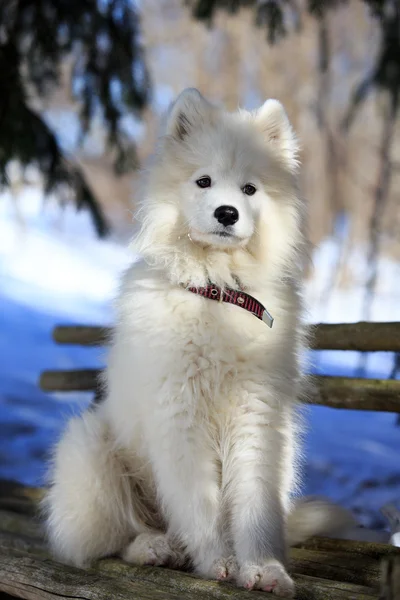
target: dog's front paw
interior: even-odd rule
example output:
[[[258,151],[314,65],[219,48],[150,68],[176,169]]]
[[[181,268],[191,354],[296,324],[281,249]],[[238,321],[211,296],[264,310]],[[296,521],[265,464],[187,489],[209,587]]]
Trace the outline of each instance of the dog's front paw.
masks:
[[[165,534],[152,532],[139,534],[131,544],[126,548],[122,554],[122,558],[127,562],[140,566],[146,565],[159,566],[169,565],[174,557],[174,553]]]
[[[238,570],[238,565],[234,555],[227,558],[223,558],[215,560],[211,566],[211,579],[217,579],[223,581],[231,581],[237,578]]]
[[[227,558],[219,558],[214,560],[210,563],[198,565],[195,570],[197,574],[206,579],[210,579],[224,581],[231,581],[237,578],[238,568],[237,562],[234,556],[230,556]]]
[[[282,597],[293,598],[295,591],[294,581],[290,578],[282,564],[275,560],[271,559],[257,565],[256,564],[246,563],[240,568],[238,579],[237,578],[238,585],[250,590],[255,589],[271,592],[278,596]]]

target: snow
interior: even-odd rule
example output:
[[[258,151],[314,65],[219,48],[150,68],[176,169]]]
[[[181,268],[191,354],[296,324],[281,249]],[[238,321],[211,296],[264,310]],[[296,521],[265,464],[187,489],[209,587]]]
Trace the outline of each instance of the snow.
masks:
[[[59,315],[69,315],[78,320],[104,321],[109,310],[108,306],[115,292],[119,272],[129,263],[129,256],[126,249],[114,242],[96,240],[89,216],[86,212],[77,213],[72,205],[63,209],[50,199],[44,205],[39,190],[34,190],[21,196],[18,200],[18,208],[23,213],[24,224],[18,221],[13,199],[7,194],[0,198],[0,275],[2,283],[2,294],[42,311],[55,312]]]
[[[76,213],[73,207],[60,208],[52,199],[43,204],[39,188],[25,187],[16,200],[5,192],[0,199],[0,478],[13,478],[35,486],[42,483],[49,449],[59,436],[66,419],[88,405],[91,393],[47,394],[38,389],[39,374],[46,369],[95,368],[104,365],[104,349],[57,346],[51,339],[52,327],[61,323],[113,324],[112,300],[116,292],[120,274],[133,258],[124,246],[113,240],[97,240],[87,212]],[[308,430],[304,443],[305,464],[304,493],[327,495],[356,510],[362,523],[378,527],[384,524],[378,510],[383,504],[400,500],[400,464],[398,458],[400,443],[400,427],[395,426],[396,416],[392,414],[334,410],[322,407],[306,408]],[[357,321],[362,316],[363,288],[368,268],[362,248],[353,252],[349,259],[352,285],[339,291],[333,287],[329,277],[339,255],[338,241],[331,239],[322,244],[314,257],[315,275],[307,288],[311,322]],[[387,260],[380,260],[377,292],[370,314],[373,320],[400,320],[400,264]],[[360,355],[356,353],[332,352],[313,353],[313,372],[340,375],[359,375]],[[368,355],[363,376],[387,377],[392,370],[393,356],[385,352]]]

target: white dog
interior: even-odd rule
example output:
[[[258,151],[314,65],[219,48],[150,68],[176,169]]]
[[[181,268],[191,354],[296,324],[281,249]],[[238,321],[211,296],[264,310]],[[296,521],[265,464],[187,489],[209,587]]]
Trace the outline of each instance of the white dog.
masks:
[[[139,219],[141,226],[133,246],[143,259],[126,272],[118,305],[118,318],[105,379],[105,401],[78,418],[72,420],[56,449],[52,482],[46,501],[48,533],[52,549],[59,559],[81,566],[98,557],[119,553],[129,563],[177,566],[189,564],[204,578],[233,579],[241,586],[272,591],[278,595],[294,595],[293,581],[286,572],[287,546],[316,533],[327,533],[348,523],[347,512],[321,501],[292,504],[291,497],[295,490],[298,428],[295,410],[302,380],[300,360],[304,339],[301,317],[301,287],[306,245],[304,236],[305,206],[297,191],[297,143],[282,105],[270,99],[256,112],[227,113],[209,104],[195,89],[182,92],[170,111],[166,128],[148,178]]]

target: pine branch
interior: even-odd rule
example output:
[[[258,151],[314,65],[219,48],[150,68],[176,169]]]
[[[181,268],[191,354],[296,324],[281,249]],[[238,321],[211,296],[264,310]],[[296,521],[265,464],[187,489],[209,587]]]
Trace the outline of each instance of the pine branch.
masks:
[[[92,216],[97,232],[101,237],[108,233],[108,226],[102,211],[79,169],[68,162],[64,156],[55,135],[41,117],[28,104],[23,83],[16,68],[17,60],[17,50],[11,41],[7,46],[3,47],[4,51],[0,59],[0,85],[3,95],[0,116],[0,177],[3,185],[7,183],[7,168],[10,161],[18,160],[24,168],[29,165],[36,165],[44,177],[45,194],[58,193],[62,196],[68,188],[74,192],[75,201],[78,208],[87,208]]]
[[[65,195],[67,191],[72,192],[77,208],[89,208],[98,234],[105,235],[108,229],[102,210],[79,168],[71,164],[64,155],[57,139],[40,114],[32,108],[34,100],[47,97],[59,82],[59,72],[65,58],[73,56],[72,90],[76,99],[81,105],[81,118],[83,137],[89,131],[93,117],[101,113],[108,136],[108,144],[116,153],[115,168],[118,174],[137,166],[135,151],[122,128],[122,118],[129,113],[139,118],[148,101],[150,83],[139,38],[139,18],[131,0],[111,0],[106,4],[90,0],[4,0],[0,4],[0,179],[3,184],[7,184],[7,166],[12,160],[17,161],[23,166],[36,165],[43,176],[46,193]]]

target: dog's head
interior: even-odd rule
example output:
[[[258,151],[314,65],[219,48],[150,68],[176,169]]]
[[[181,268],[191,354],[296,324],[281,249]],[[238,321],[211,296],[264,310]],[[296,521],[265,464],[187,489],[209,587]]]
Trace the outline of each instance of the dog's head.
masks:
[[[162,137],[144,200],[140,252],[147,253],[166,252],[166,247],[175,246],[182,253],[182,239],[191,244],[203,249],[203,253],[227,252],[242,249],[256,257],[258,261],[282,262],[288,258],[289,249],[297,245],[301,210],[296,187],[297,155],[297,143],[284,109],[277,100],[268,100],[255,112],[240,111],[228,113],[212,105],[195,89],[186,89],[172,105],[167,119],[166,134]]]

